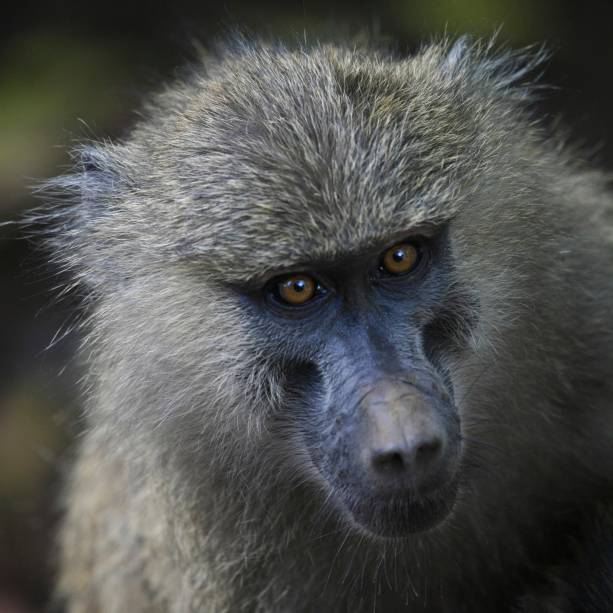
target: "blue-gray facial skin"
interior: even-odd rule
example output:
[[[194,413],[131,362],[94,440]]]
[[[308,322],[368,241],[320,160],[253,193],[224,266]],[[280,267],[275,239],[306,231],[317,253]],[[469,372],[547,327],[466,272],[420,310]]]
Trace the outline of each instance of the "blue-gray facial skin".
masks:
[[[379,537],[400,537],[435,526],[452,512],[461,471],[461,445],[460,423],[446,357],[461,350],[478,309],[464,296],[455,279],[446,227],[428,229],[427,233],[411,232],[359,252],[306,264],[271,278],[249,296],[251,318],[260,335],[263,351],[282,356],[277,366],[285,382],[286,400],[274,423],[280,437],[291,435],[313,466],[333,506],[359,529]],[[413,250],[409,269],[402,270],[402,248]]]

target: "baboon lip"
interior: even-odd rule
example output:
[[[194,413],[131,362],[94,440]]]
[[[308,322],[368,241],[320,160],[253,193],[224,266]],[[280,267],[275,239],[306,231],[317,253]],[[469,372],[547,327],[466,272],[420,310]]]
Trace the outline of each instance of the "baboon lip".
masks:
[[[353,523],[359,530],[364,531],[372,536],[389,539],[402,538],[415,533],[424,532],[434,528],[450,515],[453,510],[457,496],[457,484],[453,482],[430,495],[418,498],[396,497],[385,499],[378,497],[371,496],[343,501],[346,509]]]

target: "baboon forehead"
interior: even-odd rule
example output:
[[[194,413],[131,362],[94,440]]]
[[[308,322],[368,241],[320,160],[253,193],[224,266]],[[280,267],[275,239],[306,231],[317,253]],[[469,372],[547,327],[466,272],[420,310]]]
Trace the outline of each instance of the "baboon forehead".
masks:
[[[180,168],[191,188],[189,214],[193,222],[186,247],[209,252],[218,245],[223,258],[230,252],[252,264],[255,271],[265,270],[274,262],[297,262],[336,255],[339,249],[356,250],[363,245],[429,222],[438,222],[454,214],[480,163],[478,121],[430,71],[374,58],[363,59],[321,52],[315,56],[268,56],[249,66],[227,67],[210,82],[203,82],[201,108],[190,108],[191,121],[184,128],[191,147]],[[235,243],[231,252],[223,241]]]

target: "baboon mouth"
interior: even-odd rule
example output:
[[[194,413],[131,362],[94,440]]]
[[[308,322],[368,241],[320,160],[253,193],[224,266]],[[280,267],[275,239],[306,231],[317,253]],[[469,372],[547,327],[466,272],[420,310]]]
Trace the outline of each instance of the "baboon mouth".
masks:
[[[355,526],[373,536],[384,538],[402,538],[415,533],[427,531],[437,526],[450,515],[456,502],[458,488],[455,482],[445,486],[435,493],[418,498],[402,497],[386,498],[371,496],[343,502]]]

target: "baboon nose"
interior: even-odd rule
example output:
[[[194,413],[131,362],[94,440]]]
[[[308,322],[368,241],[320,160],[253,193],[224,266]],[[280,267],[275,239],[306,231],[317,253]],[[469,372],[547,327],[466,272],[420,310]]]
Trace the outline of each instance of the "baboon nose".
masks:
[[[361,407],[361,438],[360,461],[367,476],[372,480],[371,485],[384,491],[408,490],[428,488],[437,482],[438,477],[445,474],[447,462],[450,458],[447,431],[435,396],[427,396],[418,387],[386,379],[378,383],[363,400]]]
[[[392,477],[401,478],[405,476],[418,480],[420,476],[431,471],[440,461],[443,451],[443,444],[442,437],[434,435],[416,436],[413,440],[373,449],[371,453],[370,464],[374,473],[381,477]]]

